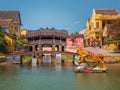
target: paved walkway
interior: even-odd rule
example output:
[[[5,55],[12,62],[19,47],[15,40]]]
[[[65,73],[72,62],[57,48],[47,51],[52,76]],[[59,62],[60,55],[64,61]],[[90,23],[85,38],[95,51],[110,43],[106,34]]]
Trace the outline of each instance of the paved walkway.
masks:
[[[120,56],[120,53],[111,52],[97,47],[86,47],[85,49],[91,52],[96,53],[103,54],[104,56],[108,55],[108,56],[112,55],[110,56]]]
[[[85,49],[93,53],[105,55],[103,56],[120,56],[120,53],[116,53],[110,52],[106,50],[102,49],[98,47],[86,47]],[[68,51],[72,52],[76,52],[76,50],[74,49],[69,49]]]

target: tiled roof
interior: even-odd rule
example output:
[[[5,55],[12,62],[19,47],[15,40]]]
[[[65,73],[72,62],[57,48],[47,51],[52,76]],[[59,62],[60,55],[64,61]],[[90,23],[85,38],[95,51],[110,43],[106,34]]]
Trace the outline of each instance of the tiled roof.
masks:
[[[97,14],[108,15],[117,15],[118,13],[116,9],[95,9],[95,13]]]
[[[20,23],[21,25],[21,23],[20,15],[19,11],[0,11],[0,19],[12,19],[15,23],[19,17],[20,22],[19,20],[18,22]]]
[[[9,25],[12,20],[13,19],[0,19],[0,26],[3,28],[8,28]]]
[[[15,35],[9,34],[10,33],[5,33],[6,35],[12,38],[16,38]]]
[[[28,31],[27,36],[28,37],[41,36],[39,35],[46,36],[55,36],[64,37],[68,36],[68,34],[66,30],[60,30],[45,28],[47,29],[41,29],[33,31]]]

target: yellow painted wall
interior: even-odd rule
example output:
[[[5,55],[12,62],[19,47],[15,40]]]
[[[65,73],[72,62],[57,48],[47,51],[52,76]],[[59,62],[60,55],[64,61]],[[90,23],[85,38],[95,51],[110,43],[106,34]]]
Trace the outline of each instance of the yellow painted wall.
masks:
[[[8,47],[7,48],[9,53],[10,51],[10,53],[14,52],[14,46],[15,48],[14,39],[7,35],[5,35],[5,38],[8,42]]]
[[[10,34],[14,34],[14,22],[12,20],[8,27],[9,32]]]
[[[20,37],[20,33],[21,27],[20,29],[21,25],[18,23],[14,23],[14,27],[15,35],[18,37]]]
[[[14,34],[18,37],[20,37],[20,29],[21,25],[18,23],[14,23],[12,20],[8,27],[9,32],[10,34]]]
[[[26,36],[27,32],[27,31],[28,30],[24,29],[22,30],[21,31],[21,36]]]

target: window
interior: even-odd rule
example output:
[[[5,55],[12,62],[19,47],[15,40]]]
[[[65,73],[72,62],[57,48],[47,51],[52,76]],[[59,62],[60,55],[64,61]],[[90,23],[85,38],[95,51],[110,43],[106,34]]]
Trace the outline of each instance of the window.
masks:
[[[9,30],[8,29],[4,29],[4,32],[9,33]]]
[[[105,25],[105,21],[103,21],[102,24],[102,29],[104,29]]]
[[[99,28],[99,22],[96,22],[96,28]]]
[[[16,26],[15,26],[15,31],[19,32],[18,31],[18,27]]]

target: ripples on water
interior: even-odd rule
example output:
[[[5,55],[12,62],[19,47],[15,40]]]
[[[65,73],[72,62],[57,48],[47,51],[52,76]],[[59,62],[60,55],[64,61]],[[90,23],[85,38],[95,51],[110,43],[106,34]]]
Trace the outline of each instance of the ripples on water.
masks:
[[[75,73],[74,71],[74,67],[72,66],[64,66],[58,65],[54,66],[48,65],[31,66],[22,66],[22,67],[18,65],[4,66],[0,66],[0,90],[120,90],[120,64],[118,65],[109,65],[109,69],[107,73],[93,73],[89,74],[81,73]]]

